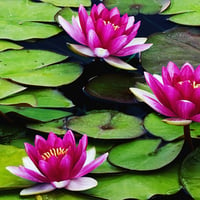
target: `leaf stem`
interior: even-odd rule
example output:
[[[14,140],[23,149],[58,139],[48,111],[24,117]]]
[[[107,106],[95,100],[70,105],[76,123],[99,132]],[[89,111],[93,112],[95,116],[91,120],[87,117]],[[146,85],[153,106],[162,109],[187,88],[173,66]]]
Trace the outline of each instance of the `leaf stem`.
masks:
[[[184,128],[184,135],[185,141],[188,146],[191,152],[192,151],[194,150],[193,142],[192,144],[192,139],[190,133],[190,125],[185,125]]]

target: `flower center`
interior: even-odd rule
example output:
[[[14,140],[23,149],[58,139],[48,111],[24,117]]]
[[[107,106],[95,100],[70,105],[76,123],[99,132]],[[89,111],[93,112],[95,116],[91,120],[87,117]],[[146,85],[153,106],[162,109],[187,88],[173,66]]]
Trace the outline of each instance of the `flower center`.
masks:
[[[62,155],[66,155],[68,150],[69,149],[58,147],[60,148],[51,148],[49,151],[42,154],[42,158],[45,160],[49,159],[52,155],[53,156],[57,157]]]
[[[194,89],[199,88],[200,88],[200,83],[196,83],[196,81],[186,80],[188,81],[183,81],[177,82],[181,85],[185,82],[189,82],[187,83],[191,84]]]
[[[111,24],[113,26],[114,30],[116,30],[120,27],[118,25],[114,25],[116,24],[109,22],[111,21],[105,21],[104,19],[103,23],[104,21],[104,25]]]

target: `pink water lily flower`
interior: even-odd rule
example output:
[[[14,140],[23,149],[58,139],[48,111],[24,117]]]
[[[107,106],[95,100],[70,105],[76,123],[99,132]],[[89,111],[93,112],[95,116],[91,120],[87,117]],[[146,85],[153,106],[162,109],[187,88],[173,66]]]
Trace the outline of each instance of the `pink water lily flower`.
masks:
[[[171,118],[164,120],[168,123],[179,125],[185,125],[189,124],[193,121],[200,122],[200,64],[195,70],[192,65],[188,63],[186,63],[179,69],[175,63],[169,62],[167,66],[162,68],[162,76],[156,75],[152,75],[147,72],[144,73],[146,81],[149,86],[154,94],[148,92],[137,88],[130,88],[131,91],[140,99],[146,103],[156,111]]]
[[[84,7],[80,5],[77,17],[72,16],[72,25],[61,16],[58,16],[58,22],[69,35],[76,41],[82,45],[70,44],[70,47],[78,53],[86,56],[103,58],[106,62],[116,67],[130,70],[134,70],[135,68],[127,63],[118,58],[119,57],[128,56],[145,50],[149,48],[152,44],[144,44],[147,38],[135,38],[135,37],[140,26],[140,21],[134,24],[135,20],[134,16],[130,16],[130,17],[126,14],[121,17],[118,8],[116,7],[110,10],[109,10],[101,3],[98,5],[94,4],[92,7],[90,15],[89,15]]]
[[[30,195],[49,192],[57,188],[64,188],[68,190],[75,191],[87,190],[96,186],[98,182],[94,179],[89,177],[82,177],[87,174],[96,168],[106,160],[108,153],[106,153],[96,159],[95,158],[95,148],[90,149],[86,153],[87,143],[87,136],[85,135],[81,138],[78,145],[76,147],[75,139],[73,133],[69,129],[62,139],[58,137],[53,133],[49,134],[46,141],[42,136],[37,135],[35,139],[35,147],[28,143],[25,143],[25,149],[28,157],[23,158],[23,166],[15,167],[17,166],[10,166],[6,169],[15,175],[19,176],[23,178],[39,183],[32,187],[24,189],[21,191],[20,195]]]

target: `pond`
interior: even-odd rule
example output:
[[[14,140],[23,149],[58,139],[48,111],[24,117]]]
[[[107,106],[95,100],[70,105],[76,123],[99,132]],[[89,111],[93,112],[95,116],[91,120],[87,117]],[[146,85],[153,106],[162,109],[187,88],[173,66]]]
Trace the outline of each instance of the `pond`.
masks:
[[[198,100],[200,96],[199,89],[200,83],[198,66],[199,60],[200,31],[199,26],[199,8],[188,0],[181,3],[177,0],[137,0],[127,1],[111,0],[99,1],[81,0],[77,1],[45,0],[41,1],[21,0],[0,0],[0,7],[2,30],[0,34],[0,116],[0,199],[35,199],[39,200],[48,199],[62,200],[67,199],[81,200],[106,199],[114,200],[131,199],[149,199],[153,200],[166,199],[186,200],[200,199],[199,186],[200,170],[200,130],[199,119],[200,107]],[[62,23],[62,17],[71,23],[73,14],[76,17],[84,5],[89,15],[94,4],[106,6],[109,10],[117,6],[124,21],[119,18],[117,9],[113,11],[113,18],[108,15],[109,11],[105,10],[101,17],[105,20],[94,25],[96,33],[91,31],[87,44],[74,23],[75,31],[72,26]],[[86,170],[84,162],[90,162],[84,157],[94,151],[96,147],[97,161]],[[125,13],[136,18],[134,24],[130,18],[130,27],[135,27],[135,31],[128,31],[124,24],[128,17]],[[22,168],[17,167],[22,164],[34,171],[33,164],[40,170],[39,175]],[[133,42],[134,49],[126,44],[129,39],[129,35],[133,38],[141,38]],[[116,32],[121,38],[111,43],[111,38]],[[82,22],[89,30],[93,29],[91,20],[87,25]],[[32,161],[25,161],[26,152]],[[74,147],[73,138],[75,137],[78,148]],[[112,54],[107,56],[107,47]],[[73,182],[80,178],[83,182]],[[53,131],[57,136],[48,134]],[[36,184],[37,188],[28,189]],[[88,187],[97,181],[97,185]],[[123,45],[117,52],[118,45]],[[163,80],[159,78],[162,72]],[[95,34],[101,39],[100,43]],[[97,13],[93,17],[99,18]],[[84,174],[84,170],[89,173]],[[140,20],[141,24],[137,25]]]

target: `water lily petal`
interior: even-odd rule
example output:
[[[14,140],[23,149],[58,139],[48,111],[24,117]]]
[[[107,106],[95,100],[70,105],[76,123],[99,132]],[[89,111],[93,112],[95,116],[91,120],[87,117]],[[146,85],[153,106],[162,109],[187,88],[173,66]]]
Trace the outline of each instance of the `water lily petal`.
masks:
[[[23,196],[33,195],[45,193],[52,191],[56,189],[52,184],[39,184],[37,185],[29,188],[23,189],[20,193],[20,195]]]
[[[70,152],[66,154],[62,159],[59,166],[58,167],[58,171],[60,171],[60,175],[63,180],[65,180],[69,179],[71,171],[72,171],[73,164],[74,164],[72,156]]]
[[[70,180],[66,180],[57,182],[55,181],[50,183],[56,188],[64,188],[69,184]]]
[[[200,83],[200,65],[198,67],[197,65],[197,69],[196,67],[194,74],[195,80],[197,83]]]
[[[136,70],[138,69],[134,67],[120,59],[116,57],[114,57],[110,56],[103,59],[109,64],[113,66],[121,69],[130,70]]]
[[[41,155],[42,154],[47,151],[48,151],[49,147],[47,144],[46,140],[42,137],[40,135],[36,135],[35,138],[35,147],[38,151]]]
[[[192,120],[187,120],[179,118],[165,118],[167,119],[163,119],[162,121],[168,124],[179,126],[184,126],[188,125],[192,123]]]
[[[196,122],[200,122],[200,114],[197,114],[193,116],[192,115],[191,120]]]
[[[71,180],[69,184],[66,187],[67,190],[76,191],[81,191],[90,189],[97,186],[97,181],[95,179],[88,177],[82,177],[75,179]]]
[[[110,18],[111,18],[117,15],[118,16],[120,16],[120,13],[117,7],[115,7],[111,9],[110,12]]]
[[[73,44],[68,43],[68,45],[70,49],[78,54],[85,56],[94,57],[95,55],[93,51],[89,48],[85,46],[81,45]]]
[[[135,17],[134,16],[130,16],[129,18],[128,16],[128,22],[126,26],[126,31],[127,31],[132,27],[133,27],[135,21]]]
[[[127,47],[122,49],[116,53],[115,54],[115,55],[120,57],[125,56],[127,56],[135,54],[148,49],[153,45],[151,44],[143,44],[139,45],[135,45]]]
[[[87,42],[83,32],[79,26],[76,23],[74,19],[73,21],[75,26],[75,23],[76,25],[75,27],[73,26],[61,16],[58,16],[58,21],[59,23],[63,28],[73,39],[82,44],[85,45],[87,44]]]
[[[110,54],[108,50],[103,48],[95,48],[94,51],[94,53],[97,57],[104,58],[108,57]]]
[[[27,154],[34,163],[37,167],[38,159],[40,158],[38,153],[34,146],[28,143],[24,143],[25,149],[25,150]]]
[[[48,180],[48,179],[40,174],[39,174],[36,172],[29,169],[24,168],[26,167],[21,166],[17,167],[13,166],[9,166],[5,168],[10,172],[15,175],[31,181],[36,182],[41,182],[39,183],[47,182]]]
[[[172,117],[176,117],[177,115],[172,111],[159,102],[157,98],[152,94],[146,91],[136,88],[130,88],[130,91],[141,101],[145,102],[147,104],[156,111],[166,116]]]
[[[85,166],[90,163],[94,160],[96,155],[96,151],[95,147],[90,148],[89,150],[87,150],[86,154],[87,152],[86,157],[86,159],[84,165],[82,166]]]
[[[100,156],[96,159],[94,160],[90,163],[82,168],[80,172],[76,175],[76,177],[80,177],[85,175],[89,173],[100,165],[107,159],[108,155],[108,153],[106,153]]]
[[[139,37],[137,38],[133,38],[125,47],[125,48],[131,46],[142,44],[144,44],[146,42],[147,38],[143,37]]]
[[[93,50],[98,47],[101,47],[101,42],[98,36],[94,30],[92,29],[91,28],[88,32],[87,38],[89,47]]]
[[[72,147],[76,146],[75,138],[71,130],[68,130],[64,136],[63,139],[64,146],[67,147],[71,146]]]
[[[80,5],[79,8],[78,12],[80,24],[84,33],[86,34],[85,29],[88,16],[87,12],[83,5]]]
[[[189,80],[193,81],[194,79],[194,69],[191,64],[187,63],[185,63],[180,70],[180,76],[182,81]]]
[[[24,167],[33,171],[34,171],[42,176],[43,176],[39,170],[35,165],[32,160],[28,157],[24,157],[23,159],[23,163]]]
[[[196,108],[195,104],[187,100],[178,100],[177,102],[176,100],[176,105],[178,116],[179,116],[184,119],[190,119],[194,114]]]
[[[47,143],[50,148],[55,148],[59,147],[63,148],[63,144],[62,139],[56,136],[57,135],[52,132],[50,132],[47,139]]]

